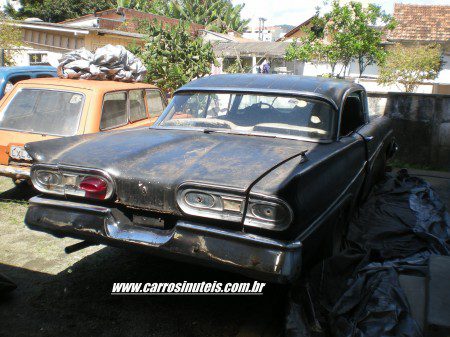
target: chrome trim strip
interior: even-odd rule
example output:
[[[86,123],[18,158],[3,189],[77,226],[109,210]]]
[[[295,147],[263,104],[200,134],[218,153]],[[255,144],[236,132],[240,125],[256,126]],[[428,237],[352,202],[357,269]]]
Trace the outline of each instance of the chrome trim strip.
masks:
[[[373,158],[376,157],[382,148],[387,138],[393,134],[393,130],[391,129],[383,138],[380,142],[380,143],[376,149],[372,154],[368,161],[371,162],[372,162]],[[376,139],[375,140],[376,142]]]
[[[295,250],[303,246],[302,245],[301,241],[297,240],[290,242],[285,242],[277,240],[267,238],[252,234],[245,233],[241,232],[232,232],[224,230],[217,229],[189,223],[182,221],[177,222],[177,227],[193,230],[192,231],[206,232],[212,235],[215,235],[223,237],[229,237],[233,238],[237,240],[241,240],[250,242],[254,244],[259,244],[278,249],[283,250]]]
[[[29,199],[29,205],[48,206],[60,208],[69,208],[78,210],[83,211],[95,213],[106,214],[111,211],[109,208],[101,206],[91,205],[69,201],[63,200],[48,199],[36,196]]]

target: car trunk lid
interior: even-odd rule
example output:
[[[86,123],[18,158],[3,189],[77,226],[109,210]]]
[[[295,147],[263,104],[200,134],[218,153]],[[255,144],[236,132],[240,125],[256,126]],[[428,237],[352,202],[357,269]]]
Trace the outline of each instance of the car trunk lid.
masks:
[[[277,165],[298,155],[312,147],[314,143],[293,140],[241,135],[235,135],[218,133],[206,134],[200,131],[174,130],[161,130],[144,128],[139,130],[129,131],[120,131],[95,135],[89,135],[59,139],[54,141],[27,145],[27,149],[31,156],[40,162],[102,169],[108,172],[115,181],[118,201],[126,205],[168,213],[180,213],[176,204],[177,187],[183,183],[192,183],[203,186],[211,186],[243,195],[247,192],[254,182]]]

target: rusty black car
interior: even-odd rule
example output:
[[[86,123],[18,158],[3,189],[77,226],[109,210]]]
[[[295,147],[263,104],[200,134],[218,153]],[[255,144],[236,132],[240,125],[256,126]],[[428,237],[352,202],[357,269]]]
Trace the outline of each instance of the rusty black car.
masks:
[[[42,195],[31,198],[25,221],[29,228],[62,237],[66,236],[83,239],[88,242],[144,249],[163,256],[233,270],[255,278],[277,282],[290,282],[298,276],[301,268],[320,256],[332,254],[341,249],[348,218],[383,171],[387,160],[395,152],[395,143],[388,119],[383,117],[369,121],[366,93],[362,86],[348,81],[296,76],[246,74],[242,75],[218,75],[196,80],[178,89],[167,108],[152,127],[72,137],[27,144],[26,149],[35,162],[31,174],[33,185]]]

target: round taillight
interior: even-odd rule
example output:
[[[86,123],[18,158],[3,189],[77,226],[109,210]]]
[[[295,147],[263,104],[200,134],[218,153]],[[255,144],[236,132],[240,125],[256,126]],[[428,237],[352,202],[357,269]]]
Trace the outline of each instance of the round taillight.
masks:
[[[99,177],[86,177],[80,182],[79,187],[80,189],[85,191],[86,193],[86,197],[99,199],[103,199],[105,198],[108,187],[107,182],[103,179]]]

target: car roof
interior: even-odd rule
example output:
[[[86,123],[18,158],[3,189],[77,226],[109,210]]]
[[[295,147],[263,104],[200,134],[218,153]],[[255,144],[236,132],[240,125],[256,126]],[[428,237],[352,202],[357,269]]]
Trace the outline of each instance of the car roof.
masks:
[[[12,67],[0,67],[0,73],[6,73],[27,72],[43,72],[41,71],[50,72],[56,72],[57,68],[50,66],[14,66]]]
[[[26,86],[37,84],[42,85],[47,85],[56,86],[77,88],[84,89],[88,89],[105,92],[107,91],[122,90],[127,90],[137,88],[158,88],[155,86],[150,84],[139,82],[132,83],[115,81],[109,81],[74,79],[48,78],[38,78],[34,79],[30,79],[19,82],[19,84]]]
[[[349,90],[365,90],[362,86],[353,82],[344,80],[315,77],[293,75],[259,74],[226,74],[224,75],[213,75],[195,80],[179,88],[175,93],[196,91],[223,92],[239,92],[292,95],[307,96],[328,101],[338,110],[345,93]]]

